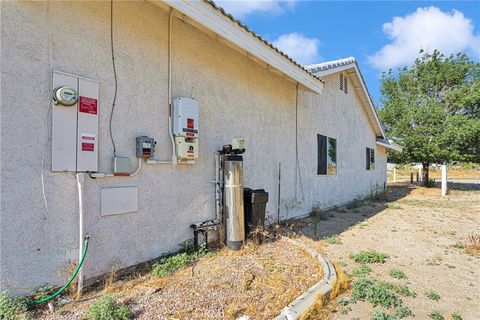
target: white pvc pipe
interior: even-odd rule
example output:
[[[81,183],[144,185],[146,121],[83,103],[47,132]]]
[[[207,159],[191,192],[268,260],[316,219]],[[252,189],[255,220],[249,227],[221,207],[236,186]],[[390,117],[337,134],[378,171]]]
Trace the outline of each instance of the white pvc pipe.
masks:
[[[443,164],[441,167],[441,188],[442,196],[446,196],[448,190],[447,183],[447,168],[446,164]]]
[[[77,173],[76,177],[77,181],[78,196],[79,218],[79,263],[81,259],[83,252],[83,244],[84,240],[83,233],[84,235],[83,226],[83,186],[85,179],[84,173]],[[83,271],[83,267],[79,269],[78,277],[78,281],[77,294],[80,298],[82,294],[83,284],[83,277],[84,279]]]
[[[171,163],[175,166],[177,162],[176,148],[172,130],[172,92],[171,88],[172,84],[172,73],[171,60],[172,38],[172,30],[173,12],[173,8],[171,8],[169,16],[168,31],[168,86],[167,84],[168,90],[168,104],[169,108],[168,127],[170,137],[172,146],[172,159]]]
[[[142,160],[142,158],[138,158],[138,163],[137,170],[133,173],[128,176],[131,177],[137,175],[140,171],[142,167],[143,158]]]

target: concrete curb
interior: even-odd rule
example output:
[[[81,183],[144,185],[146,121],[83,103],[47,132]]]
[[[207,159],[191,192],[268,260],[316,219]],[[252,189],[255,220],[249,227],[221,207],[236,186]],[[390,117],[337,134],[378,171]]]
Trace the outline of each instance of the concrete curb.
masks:
[[[318,282],[307,290],[282,310],[282,312],[273,320],[294,320],[298,319],[316,302],[319,295],[325,297],[333,290],[333,285],[337,279],[337,275],[334,267],[330,260],[322,256],[315,250],[296,240],[288,238],[282,238],[290,243],[303,249],[319,261],[323,268],[324,278]]]

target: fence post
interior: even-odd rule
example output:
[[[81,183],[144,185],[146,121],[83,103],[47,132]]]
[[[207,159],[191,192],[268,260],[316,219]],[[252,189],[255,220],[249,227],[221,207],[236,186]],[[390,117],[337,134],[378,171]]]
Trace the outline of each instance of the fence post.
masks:
[[[447,185],[447,168],[446,164],[443,164],[441,167],[441,188],[442,196],[446,196],[448,190]]]
[[[393,167],[393,182],[397,182],[396,175],[396,167]]]
[[[414,176],[413,172],[410,172],[410,183],[413,184],[414,182]]]

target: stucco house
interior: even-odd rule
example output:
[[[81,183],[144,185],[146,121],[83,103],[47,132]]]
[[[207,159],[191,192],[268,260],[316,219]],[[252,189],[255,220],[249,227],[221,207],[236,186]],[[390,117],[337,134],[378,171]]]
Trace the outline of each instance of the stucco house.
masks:
[[[85,279],[150,260],[177,249],[179,244],[192,237],[191,224],[215,218],[215,152],[237,137],[247,142],[243,159],[245,187],[267,190],[270,199],[267,205],[267,223],[304,216],[317,204],[324,208],[343,204],[386,186],[386,148],[397,148],[385,135],[356,62],[351,58],[304,67],[298,64],[209,1],[161,0],[123,2],[3,1],[1,7],[1,161],[0,289],[25,294],[43,284],[60,285],[65,281],[62,271],[78,258],[81,234],[91,235],[89,252],[82,271]],[[180,144],[173,143],[171,106],[178,97],[185,97],[198,104],[198,117],[188,122],[192,127],[191,136],[175,137],[192,144],[192,148],[185,151],[195,153],[194,161],[180,161]],[[75,105],[68,107],[68,101],[77,93],[58,87],[65,84],[77,88],[80,96]],[[137,150],[136,137],[146,137],[156,140],[154,154],[149,139]],[[137,155],[153,152],[154,157],[147,162]],[[78,172],[84,172],[84,181],[78,181]],[[81,204],[78,195],[80,183],[83,194]],[[81,226],[79,220],[80,203],[82,207]]]

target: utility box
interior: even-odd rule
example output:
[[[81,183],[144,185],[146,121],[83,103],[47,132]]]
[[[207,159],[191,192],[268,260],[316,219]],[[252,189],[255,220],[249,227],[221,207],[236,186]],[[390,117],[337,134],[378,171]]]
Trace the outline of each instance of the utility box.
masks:
[[[56,71],[52,72],[52,92],[55,97],[52,101],[52,171],[94,172],[98,170],[98,82],[78,76],[68,74]],[[64,87],[75,92],[78,97],[74,103],[70,104],[58,99],[56,94],[59,88]]]
[[[182,136],[187,137],[198,138],[199,110],[198,102],[192,98],[182,97],[178,97],[174,99],[173,108],[173,132],[174,136]]]
[[[177,154],[178,159],[183,160],[194,160],[198,158],[198,139],[194,138],[178,137],[175,138]]]
[[[175,137],[175,141],[177,158],[180,162],[187,161],[193,164],[192,160],[198,159],[198,154],[199,121],[199,109],[198,102],[192,98],[182,97],[178,97],[174,99],[173,108],[173,115],[172,119],[173,123],[173,134]]]

